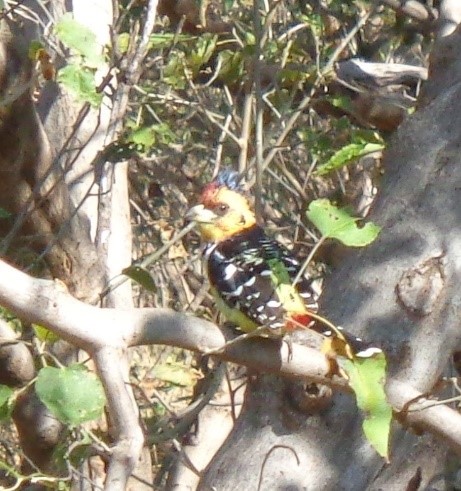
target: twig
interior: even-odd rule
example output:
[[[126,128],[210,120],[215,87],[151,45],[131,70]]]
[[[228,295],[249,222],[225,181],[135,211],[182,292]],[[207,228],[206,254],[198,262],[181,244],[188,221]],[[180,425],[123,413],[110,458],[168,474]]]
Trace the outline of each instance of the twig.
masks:
[[[262,194],[263,154],[264,145],[263,130],[263,118],[264,106],[261,81],[262,48],[269,25],[269,19],[266,19],[265,29],[266,33],[262,33],[261,18],[259,6],[259,0],[254,0],[253,6],[254,14],[254,27],[256,42],[254,61],[254,89],[256,104],[255,131],[256,157],[255,190],[255,211],[257,222],[262,218]]]
[[[276,154],[278,153],[286,138],[292,130],[302,113],[309,105],[314,95],[326,76],[331,70],[342,52],[357,33],[375,11],[377,7],[375,6],[362,16],[356,24],[342,41],[338,47],[336,48],[325,67],[321,70],[313,84],[309,93],[301,102],[293,114],[286,123],[286,124],[276,141],[273,147],[268,153],[263,162],[263,170],[267,168],[271,163]]]
[[[139,266],[144,268],[154,262],[158,259],[166,252],[177,242],[194,228],[195,224],[192,222],[185,227],[179,232],[169,241],[153,253],[149,255],[145,258],[139,263],[135,263],[134,266]],[[119,276],[111,279],[106,287],[100,294],[100,298],[102,299],[106,296],[112,291],[120,286],[130,279],[124,275]]]
[[[292,447],[285,445],[275,445],[266,453],[265,457],[261,466],[259,479],[258,484],[258,491],[261,489],[263,477],[263,472],[266,464],[272,452],[277,449],[285,449],[290,451],[294,454],[298,466],[300,465],[300,461],[299,457],[297,453]]]
[[[242,124],[240,136],[238,142],[240,149],[238,166],[239,172],[242,176],[247,170],[247,162],[249,143],[251,132],[251,119],[253,104],[254,96],[252,92],[248,92],[245,97],[243,111]]]

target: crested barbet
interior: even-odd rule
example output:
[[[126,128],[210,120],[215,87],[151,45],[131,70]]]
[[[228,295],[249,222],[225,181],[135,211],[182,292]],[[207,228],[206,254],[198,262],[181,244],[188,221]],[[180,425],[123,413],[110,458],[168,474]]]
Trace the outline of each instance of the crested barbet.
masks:
[[[274,239],[268,236],[262,227],[257,224],[255,214],[239,183],[239,177],[236,172],[226,169],[220,173],[214,181],[205,186],[199,200],[199,204],[189,210],[187,218],[196,222],[201,238],[206,244],[204,254],[211,291],[218,308],[230,322],[234,323],[244,332],[251,332],[262,326],[266,328],[265,333],[271,336],[281,336],[293,329],[304,328],[312,329],[329,338],[339,336],[341,341],[356,352],[365,347],[360,339],[345,333],[331,330],[319,322],[315,322],[310,314],[317,313],[317,295],[312,286],[312,280],[299,273],[302,264],[287,249]]]

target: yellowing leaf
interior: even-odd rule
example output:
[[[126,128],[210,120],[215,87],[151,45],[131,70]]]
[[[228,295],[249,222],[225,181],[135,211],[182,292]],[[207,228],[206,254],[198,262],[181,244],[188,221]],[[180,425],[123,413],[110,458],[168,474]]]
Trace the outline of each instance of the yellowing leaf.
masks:
[[[388,451],[390,428],[392,417],[392,409],[387,401],[384,389],[386,377],[386,360],[383,353],[379,353],[369,358],[356,358],[352,360],[347,360],[341,361],[341,366],[347,374],[349,378],[349,383],[355,393],[358,406],[364,414],[363,430],[367,439],[377,452],[388,461],[389,457]]]
[[[333,205],[326,199],[319,199],[311,202],[306,213],[308,218],[319,230],[324,237],[337,239],[345,245],[355,247],[361,247],[369,244],[375,240],[380,231],[380,227],[370,222],[360,229],[356,222],[360,219],[352,217],[343,209],[339,209]]]
[[[197,378],[197,373],[189,367],[175,363],[166,363],[164,364],[160,364],[154,367],[151,372],[151,375],[155,378],[165,382],[180,386],[189,387],[193,385]]]

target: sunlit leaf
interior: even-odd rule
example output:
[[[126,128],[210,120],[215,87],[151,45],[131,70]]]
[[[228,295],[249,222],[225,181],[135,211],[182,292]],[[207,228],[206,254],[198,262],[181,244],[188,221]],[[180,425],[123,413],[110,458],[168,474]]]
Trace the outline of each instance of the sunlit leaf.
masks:
[[[84,57],[84,63],[87,67],[96,68],[100,67],[104,62],[104,58],[102,55],[102,47],[98,42],[95,34],[90,29],[76,21],[71,14],[64,14],[56,24],[55,31],[58,38],[69,48],[83,57]]]
[[[131,36],[128,32],[124,32],[124,33],[119,34],[117,38],[117,46],[118,50],[121,54],[125,54],[128,50]]]
[[[188,64],[194,73],[196,74],[200,68],[208,62],[215,51],[217,40],[217,36],[213,35],[202,35],[197,41],[196,48],[190,55],[187,59]]]
[[[171,33],[155,33],[150,36],[149,41],[149,46],[154,49],[160,49],[164,48],[169,47],[174,43],[183,43],[189,41],[195,41],[197,39],[193,36],[183,34]]]
[[[46,342],[53,343],[61,339],[61,338],[54,333],[48,329],[40,325],[34,324],[32,324],[32,327],[35,333],[35,334],[40,341]]]
[[[97,376],[80,365],[73,365],[66,368],[45,367],[39,371],[35,387],[38,397],[57,418],[64,423],[72,425],[77,425],[87,421],[93,420],[101,416],[105,402],[105,396],[103,388]]]
[[[360,219],[352,217],[343,209],[339,209],[333,205],[326,199],[320,199],[311,202],[307,211],[307,216],[318,229],[324,237],[337,239],[347,246],[360,247],[367,245],[374,241],[380,232],[380,227],[370,222],[366,223],[363,227],[359,228],[356,222]]]
[[[77,100],[88,102],[95,107],[99,107],[102,100],[102,94],[96,92],[96,86],[93,72],[78,65],[70,64],[59,70],[57,78],[57,81],[62,84],[75,96]]]
[[[384,389],[386,377],[386,360],[383,353],[379,353],[369,358],[356,358],[353,360],[345,360],[341,362],[341,365],[349,377],[349,383],[355,393],[358,406],[364,414],[363,428],[365,436],[378,453],[388,461],[389,457],[388,451],[389,443],[390,428],[392,417],[392,409],[387,401]]]
[[[321,165],[316,169],[315,174],[320,176],[328,174],[333,171],[341,168],[347,164],[356,160],[366,155],[383,149],[384,145],[380,143],[375,143],[363,142],[361,143],[352,143],[343,147],[339,150],[325,163]]]
[[[150,148],[155,144],[156,138],[155,133],[151,127],[141,127],[131,132],[128,136],[127,141],[134,143],[137,145],[141,145],[146,148]]]

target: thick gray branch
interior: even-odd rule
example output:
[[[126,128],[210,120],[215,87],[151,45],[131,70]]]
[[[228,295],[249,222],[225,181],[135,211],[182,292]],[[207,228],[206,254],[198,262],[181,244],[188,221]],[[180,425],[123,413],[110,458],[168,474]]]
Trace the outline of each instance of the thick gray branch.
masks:
[[[24,319],[45,325],[54,332],[93,355],[98,370],[107,392],[110,413],[117,432],[118,438],[109,470],[109,479],[112,486],[128,475],[137,459],[142,446],[142,435],[132,403],[127,391],[120,366],[120,353],[128,347],[143,344],[166,344],[201,352],[222,347],[226,341],[222,332],[210,322],[166,309],[135,309],[131,310],[103,309],[87,305],[75,299],[59,284],[55,282],[33,278],[0,261],[0,304]],[[292,357],[289,362],[286,344],[268,339],[253,339],[234,345],[218,357],[264,372],[278,373],[291,377],[304,378],[331,386],[344,391],[350,390],[345,379],[329,376],[330,364],[323,354],[313,349],[298,345],[292,346]],[[417,411],[406,412],[401,416],[410,424],[415,424],[445,438],[458,451],[461,447],[461,416],[449,407],[441,405],[421,410],[425,399],[419,399],[416,405]],[[388,384],[388,398],[392,406],[398,410],[421,394],[408,384],[393,380]]]

